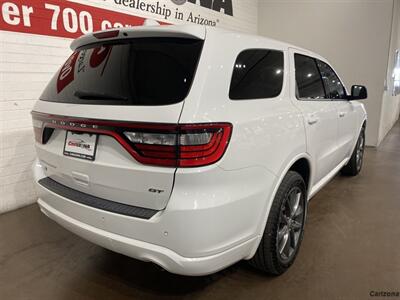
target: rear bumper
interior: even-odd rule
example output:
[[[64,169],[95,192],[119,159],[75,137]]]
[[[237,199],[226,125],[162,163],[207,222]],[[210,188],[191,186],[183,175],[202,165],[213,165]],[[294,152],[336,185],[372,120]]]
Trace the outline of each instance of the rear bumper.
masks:
[[[184,275],[197,276],[214,273],[242,259],[248,259],[253,255],[258,243],[260,221],[266,213],[264,209],[270,188],[267,183],[273,184],[274,177],[257,168],[237,171],[225,171],[218,168],[202,172],[188,171],[193,173],[177,174],[175,186],[167,207],[149,219],[142,219],[124,215],[84,205],[62,196],[37,183],[39,198],[38,203],[43,213],[67,229],[84,238],[107,249],[141,260],[156,263],[170,272]],[[33,167],[36,182],[46,177],[42,165],[37,161]],[[223,180],[229,184],[224,185],[218,180]],[[247,189],[243,189],[242,184],[246,185]],[[223,175],[212,172],[223,172]]]
[[[242,244],[223,252],[210,256],[195,258],[187,258],[180,255],[169,249],[160,246],[129,238],[99,229],[78,221],[58,211],[39,198],[38,203],[42,212],[47,216],[62,226],[85,239],[110,250],[141,260],[155,263],[170,272],[183,275],[198,276],[210,274],[218,271],[242,259],[244,253],[250,251],[255,238],[249,240]]]

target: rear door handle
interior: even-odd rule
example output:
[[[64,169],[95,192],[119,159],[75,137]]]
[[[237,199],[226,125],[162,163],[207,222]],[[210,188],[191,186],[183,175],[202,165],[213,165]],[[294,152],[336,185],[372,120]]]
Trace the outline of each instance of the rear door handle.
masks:
[[[347,114],[344,112],[339,112],[339,117],[341,117],[341,118],[345,116]]]
[[[317,123],[319,120],[319,118],[318,117],[314,115],[310,115],[310,117],[309,115],[307,121],[309,125],[313,125]]]

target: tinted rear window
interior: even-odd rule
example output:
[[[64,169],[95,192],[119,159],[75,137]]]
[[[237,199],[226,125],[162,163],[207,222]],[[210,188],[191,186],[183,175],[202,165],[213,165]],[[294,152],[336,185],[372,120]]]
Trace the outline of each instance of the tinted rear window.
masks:
[[[233,100],[257,99],[264,98],[271,98],[276,97],[281,93],[283,82],[283,71],[284,63],[283,52],[279,51],[263,49],[250,49],[244,51],[239,54],[236,60],[232,77],[229,96]]]
[[[105,44],[98,44],[77,49],[55,75],[41,96],[41,100],[68,103],[116,105],[139,105],[146,106],[174,104],[183,101],[188,94],[193,80],[203,45],[203,41],[191,39],[165,38],[140,38],[142,39],[127,40]]]

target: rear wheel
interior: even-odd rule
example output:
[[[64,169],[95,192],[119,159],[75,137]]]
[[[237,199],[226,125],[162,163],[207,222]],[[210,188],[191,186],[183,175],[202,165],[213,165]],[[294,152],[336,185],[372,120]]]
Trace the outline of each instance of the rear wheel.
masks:
[[[277,192],[270,211],[265,230],[259,246],[255,255],[250,261],[250,264],[256,268],[271,275],[279,275],[285,272],[293,263],[297,255],[303,236],[304,227],[306,212],[306,188],[304,180],[297,172],[289,171],[284,178]]]
[[[355,176],[359,174],[362,168],[363,160],[364,156],[365,142],[365,127],[363,127],[358,138],[356,146],[348,163],[342,168],[341,172],[343,175],[350,176]]]

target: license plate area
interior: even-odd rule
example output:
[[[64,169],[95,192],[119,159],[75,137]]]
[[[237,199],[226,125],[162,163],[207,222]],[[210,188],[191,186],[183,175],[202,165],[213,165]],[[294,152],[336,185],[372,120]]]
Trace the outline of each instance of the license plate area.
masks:
[[[98,139],[98,135],[96,134],[77,132],[71,131],[67,131],[65,140],[63,153],[65,156],[69,156],[82,159],[93,161],[95,160]]]

